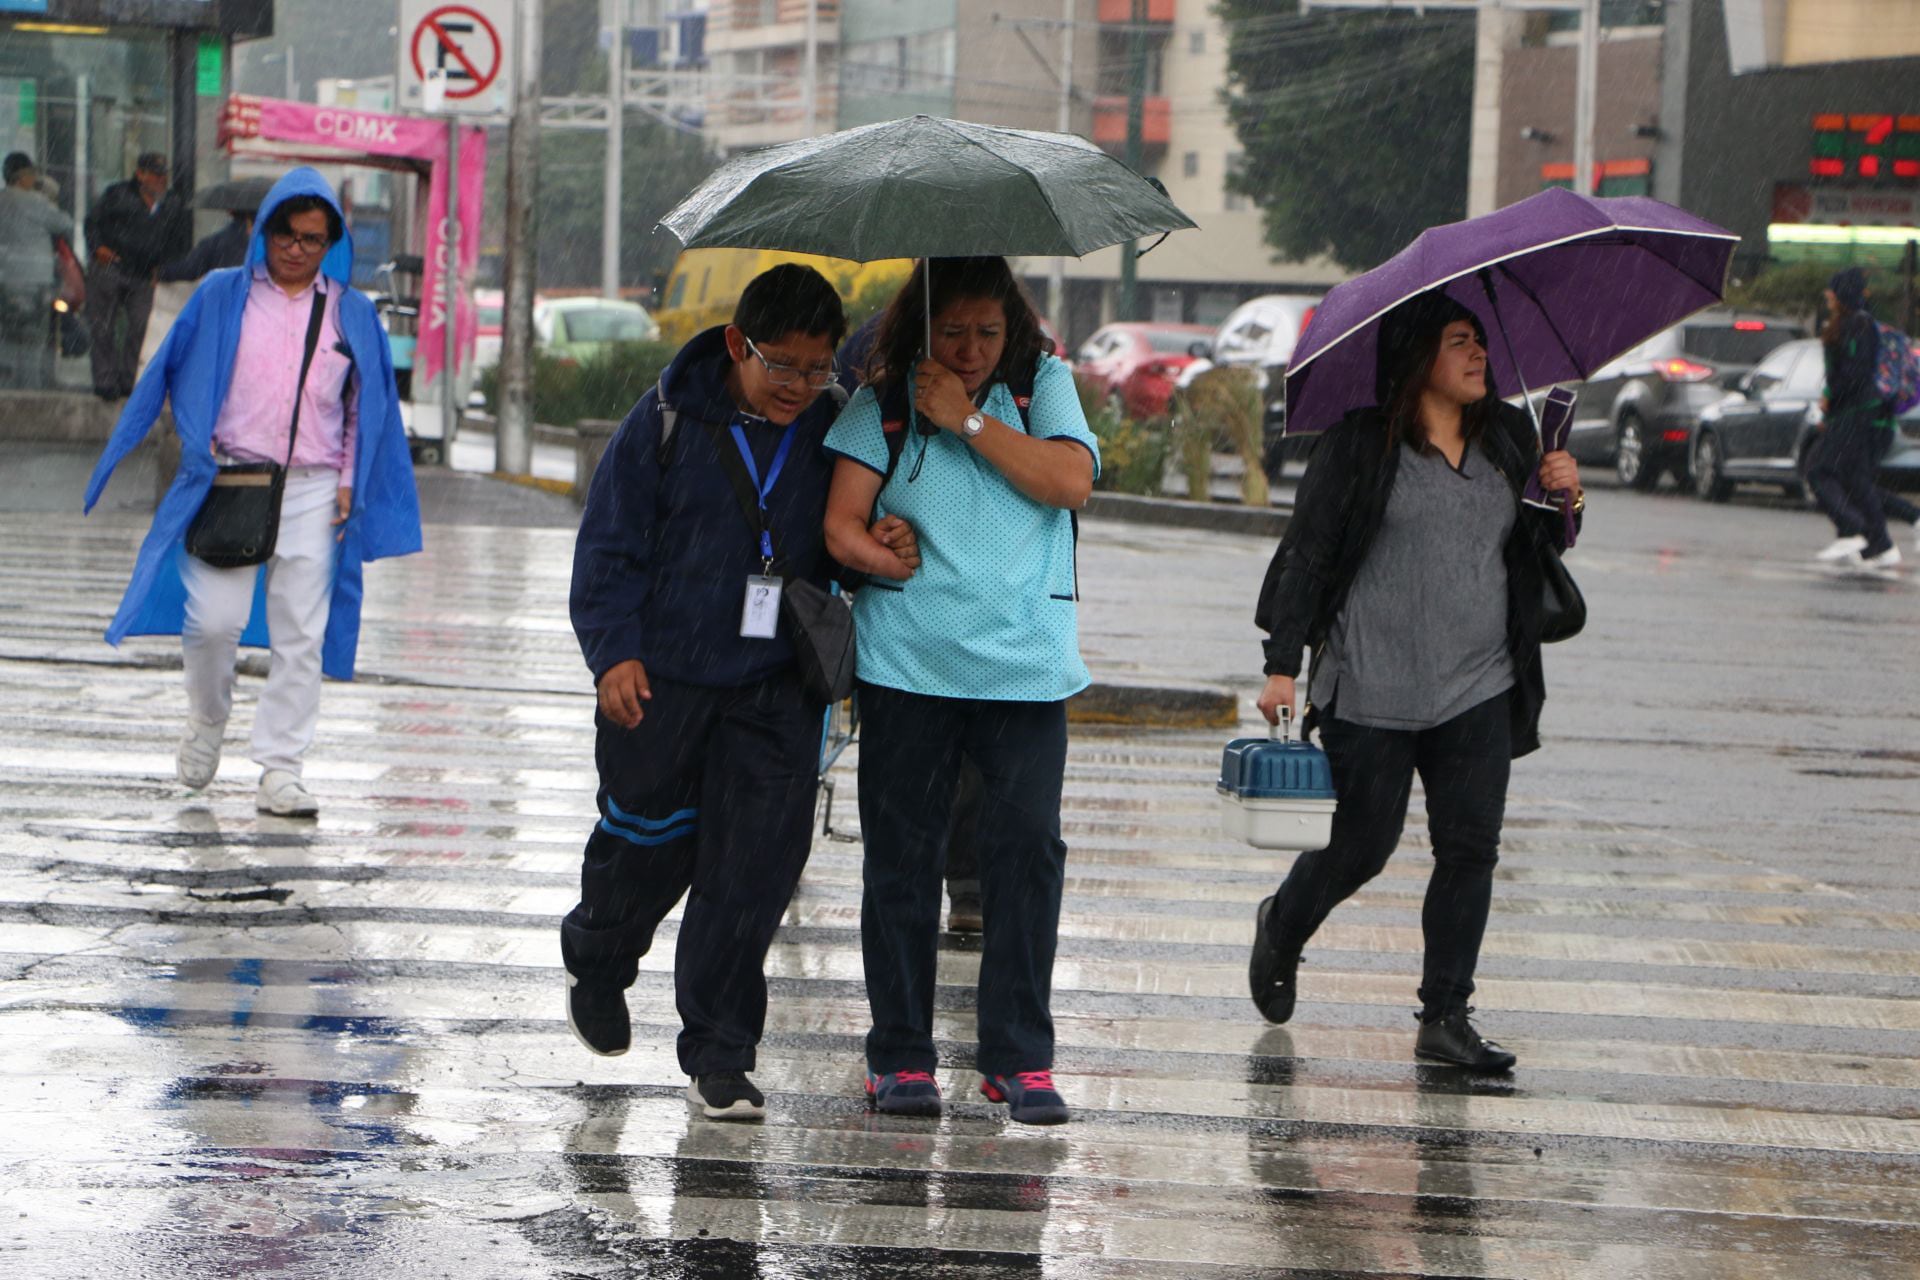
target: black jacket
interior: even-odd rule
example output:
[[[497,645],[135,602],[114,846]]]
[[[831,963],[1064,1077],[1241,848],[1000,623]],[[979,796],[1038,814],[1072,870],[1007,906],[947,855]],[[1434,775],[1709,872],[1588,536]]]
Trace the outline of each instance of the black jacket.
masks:
[[[1387,421],[1377,408],[1353,411],[1318,442],[1298,490],[1288,529],[1267,570],[1256,609],[1256,623],[1267,633],[1265,673],[1299,676],[1302,649],[1311,646],[1316,659],[1381,526],[1399,464],[1400,448],[1387,448]],[[1516,680],[1511,696],[1513,753],[1516,758],[1539,747],[1538,723],[1545,696],[1540,636],[1542,585],[1539,556],[1546,547],[1558,549],[1565,536],[1562,515],[1520,503],[1526,480],[1540,465],[1539,443],[1526,411],[1502,403],[1483,442],[1486,452],[1510,484],[1520,513],[1505,548],[1509,598],[1508,643]],[[1311,733],[1320,709],[1309,705],[1303,729]]]
[[[230,220],[226,226],[200,240],[186,255],[159,269],[158,278],[161,282],[179,282],[196,281],[218,268],[244,266],[252,232],[246,223],[238,220]]]
[[[170,191],[150,210],[140,193],[137,180],[129,179],[108,186],[86,217],[85,228],[89,247],[107,247],[119,256],[118,267],[128,275],[147,277],[166,261],[180,254],[187,231],[185,212],[178,199]]]
[[[1829,408],[1825,418],[1828,424],[1855,419],[1872,422],[1891,417],[1876,384],[1880,337],[1878,327],[1871,314],[1858,309],[1848,317],[1835,341],[1823,344]]]

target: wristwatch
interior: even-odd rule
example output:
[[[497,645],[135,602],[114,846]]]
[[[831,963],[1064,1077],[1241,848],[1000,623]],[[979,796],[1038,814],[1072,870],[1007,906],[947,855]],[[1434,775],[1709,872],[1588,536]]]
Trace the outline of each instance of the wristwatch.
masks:
[[[984,416],[976,411],[965,418],[961,426],[961,433],[968,439],[976,438],[984,429],[985,421]]]

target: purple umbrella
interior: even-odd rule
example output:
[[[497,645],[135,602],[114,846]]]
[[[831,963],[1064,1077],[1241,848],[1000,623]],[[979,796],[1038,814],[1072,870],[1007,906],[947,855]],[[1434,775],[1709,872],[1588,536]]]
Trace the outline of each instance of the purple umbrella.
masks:
[[[1286,378],[1285,435],[1315,434],[1337,423],[1348,411],[1375,403],[1376,341],[1381,316],[1413,296],[1438,288],[1480,316],[1490,336],[1489,364],[1497,387],[1506,395],[1588,378],[1595,370],[1649,337],[1720,300],[1737,235],[1667,204],[1644,197],[1594,198],[1552,188],[1492,214],[1428,230],[1382,266],[1332,289],[1318,307],[1296,346]]]

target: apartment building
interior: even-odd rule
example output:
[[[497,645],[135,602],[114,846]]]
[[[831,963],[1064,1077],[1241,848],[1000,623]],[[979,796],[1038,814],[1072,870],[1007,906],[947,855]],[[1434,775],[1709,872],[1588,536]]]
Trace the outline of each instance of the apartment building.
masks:
[[[703,49],[712,74],[704,131],[717,147],[729,153],[832,132],[837,122],[841,0],[708,0]]]

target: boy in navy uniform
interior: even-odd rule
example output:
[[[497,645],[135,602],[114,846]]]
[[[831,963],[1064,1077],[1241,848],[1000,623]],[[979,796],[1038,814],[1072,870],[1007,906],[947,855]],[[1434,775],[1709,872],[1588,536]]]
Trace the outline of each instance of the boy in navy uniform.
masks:
[[[824,549],[822,524],[833,463],[821,447],[838,402],[821,394],[835,379],[834,349],[846,332],[842,304],[830,284],[811,268],[785,264],[758,276],[743,293],[732,324],[696,335],[622,423],[592,479],[576,546],[571,595],[571,618],[598,691],[596,751],[600,819],[586,844],[580,901],[561,924],[569,1025],[590,1051],[611,1056],[627,1051],[631,1029],[624,995],[661,919],[686,895],[674,966],[680,1064],[692,1079],[687,1095],[709,1118],[756,1119],[764,1115],[764,1097],[749,1078],[767,1012],[763,960],[809,853],[824,707],[802,689],[780,600],[784,584],[804,579],[823,584],[837,571]],[[911,530],[895,517],[872,527],[872,537],[896,552],[904,579],[919,562]],[[765,534],[750,525],[732,478],[743,466],[759,496]]]

